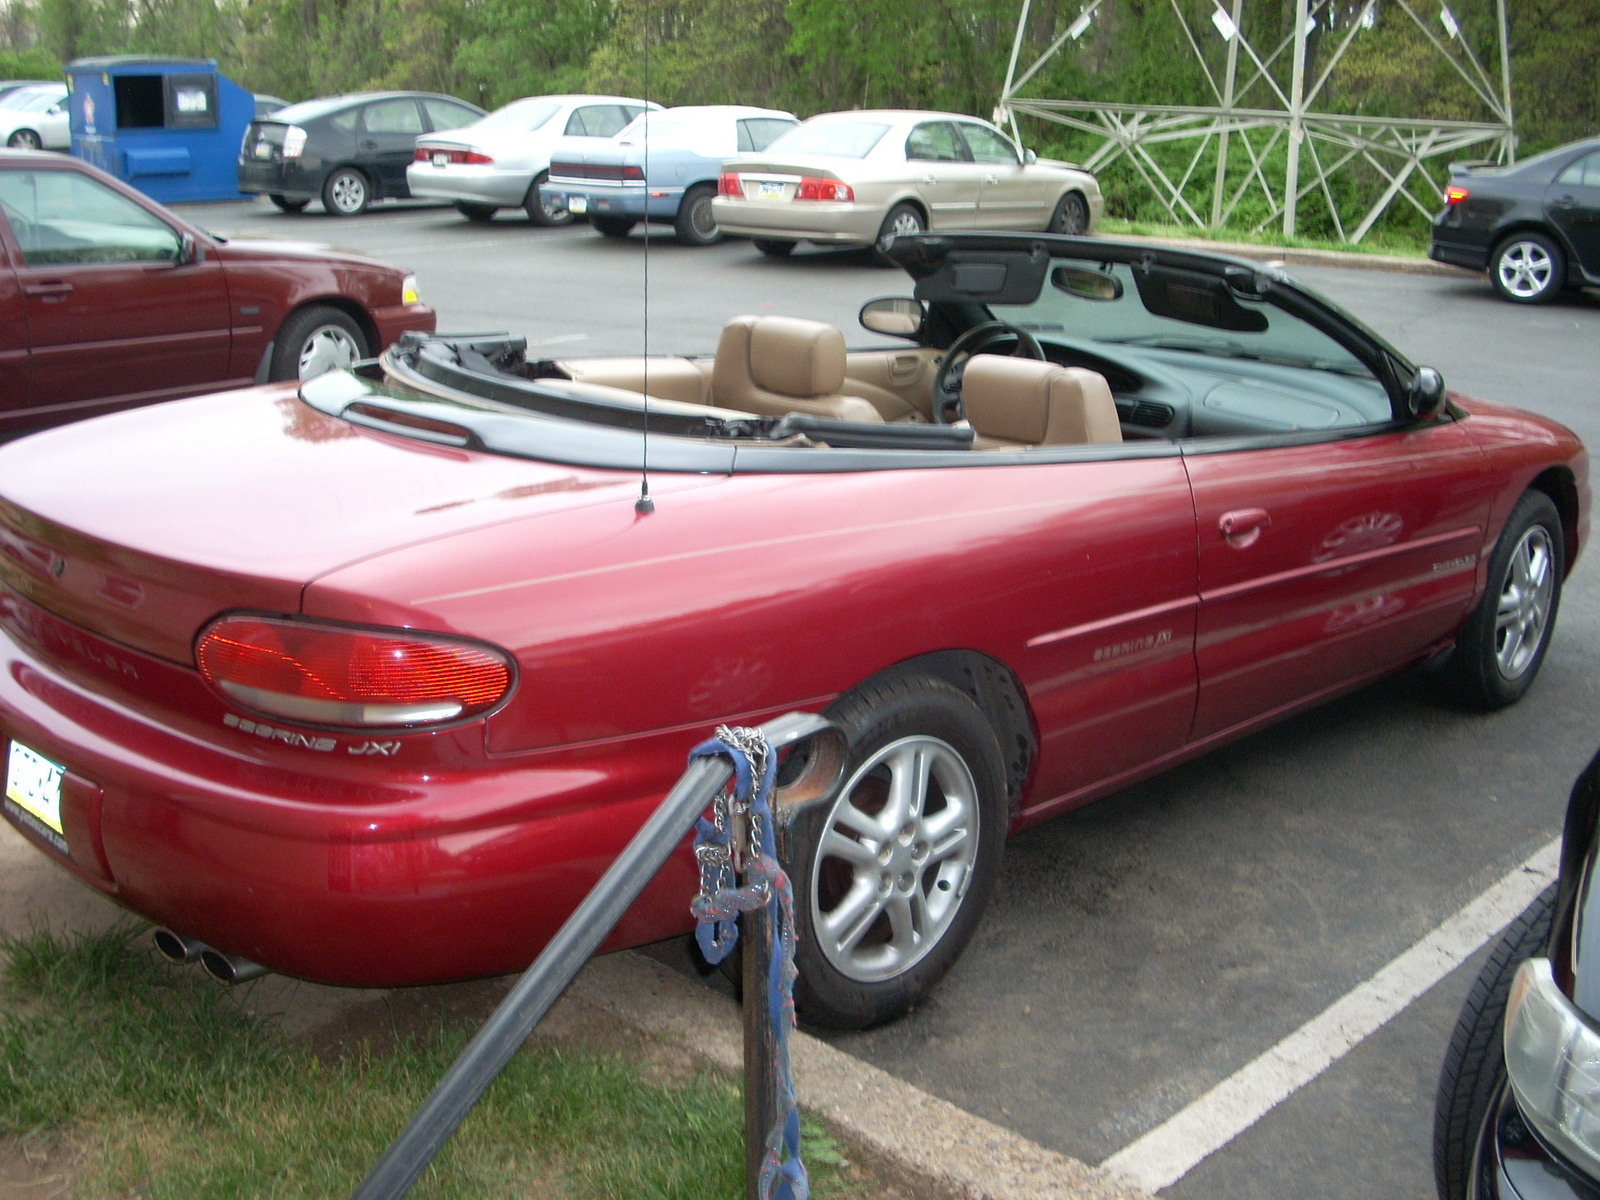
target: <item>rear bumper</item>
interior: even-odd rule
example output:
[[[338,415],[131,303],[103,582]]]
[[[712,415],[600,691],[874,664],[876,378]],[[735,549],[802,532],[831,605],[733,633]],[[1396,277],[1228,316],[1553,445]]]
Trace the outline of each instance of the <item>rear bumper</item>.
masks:
[[[491,167],[457,164],[438,169],[430,163],[417,162],[407,168],[407,179],[410,192],[413,197],[507,207],[522,206],[533,177],[519,172],[498,171]]]
[[[75,681],[78,672],[19,639],[17,615],[27,603],[0,592],[0,746],[15,740],[69,769],[63,800],[66,852],[6,805],[5,816],[43,855],[149,920],[290,975],[346,986],[394,986],[487,976],[521,970],[534,958],[681,773],[688,748],[706,731],[681,731],[509,757],[485,755],[482,724],[431,735],[408,735],[393,756],[367,757],[361,737],[269,728],[217,707],[210,722],[203,708],[186,728],[163,724],[142,705],[120,702]],[[605,944],[614,949],[686,932],[697,870],[686,842],[659,873]],[[192,670],[115,646],[118,667],[167,695],[200,689]],[[70,654],[110,655],[109,643],[32,609],[29,629],[52,623],[71,632]]]
[[[291,199],[314,199],[319,197],[325,171],[308,172],[298,160],[267,161],[261,162],[250,159],[240,159],[237,164],[236,175],[239,192],[250,194],[276,194]]]
[[[541,194],[546,200],[563,203],[576,216],[614,217],[637,220],[672,220],[676,217],[684,190],[682,187],[606,186],[578,185],[556,181],[541,188]]]
[[[713,201],[713,212],[718,225],[724,232],[760,238],[783,240],[802,240],[825,243],[862,245],[874,242],[886,214],[884,210],[852,203],[824,202],[765,202],[719,197]]]
[[[1429,257],[1435,261],[1477,272],[1487,270],[1488,250],[1486,246],[1477,246],[1439,240],[1436,235],[1429,248]]]

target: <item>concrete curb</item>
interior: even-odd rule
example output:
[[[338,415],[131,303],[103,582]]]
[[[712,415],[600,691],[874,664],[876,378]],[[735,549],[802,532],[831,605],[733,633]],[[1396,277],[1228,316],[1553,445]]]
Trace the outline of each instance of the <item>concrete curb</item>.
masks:
[[[1147,1200],[1149,1195],[1079,1161],[1053,1151],[957,1107],[797,1030],[791,1042],[798,1101],[908,1176],[925,1180],[932,1189],[967,1200]],[[591,960],[568,992],[633,1028],[677,1044],[731,1073],[742,1070],[742,1036],[738,1008],[730,1001],[639,954],[619,953]]]
[[[1473,273],[1424,258],[1359,253],[1307,248],[1294,248],[1214,241],[1196,238],[1167,238],[1138,235],[1102,234],[1109,240],[1212,252],[1259,260],[1299,265],[1363,269],[1464,278],[1471,277]]]

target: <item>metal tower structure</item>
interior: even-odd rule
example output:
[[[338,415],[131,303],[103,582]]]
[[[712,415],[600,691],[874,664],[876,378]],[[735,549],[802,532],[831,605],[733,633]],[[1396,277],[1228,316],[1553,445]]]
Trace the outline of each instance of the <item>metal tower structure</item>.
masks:
[[[1474,121],[1392,118],[1328,112],[1315,107],[1334,70],[1360,32],[1374,23],[1378,0],[1366,0],[1308,86],[1307,44],[1318,20],[1329,21],[1331,0],[1295,0],[1294,30],[1263,56],[1241,27],[1246,0],[1212,0],[1211,26],[1225,46],[1220,80],[1177,0],[1170,5],[1217,101],[1214,105],[1180,106],[1123,104],[1030,97],[1021,93],[1050,59],[1085,32],[1105,0],[1089,0],[1078,15],[1025,70],[1017,71],[1033,0],[1023,1],[996,119],[1016,129],[1017,114],[1027,114],[1101,137],[1103,141],[1083,165],[1094,171],[1125,157],[1178,225],[1223,227],[1253,186],[1259,186],[1270,211],[1254,228],[1258,232],[1281,218],[1284,235],[1294,236],[1298,206],[1310,192],[1321,191],[1341,241],[1359,243],[1392,202],[1403,198],[1431,219],[1444,196],[1422,163],[1478,145],[1501,161],[1514,161],[1515,143],[1505,0],[1497,0],[1499,60],[1496,80],[1473,53],[1450,9],[1441,3],[1438,19],[1443,36],[1417,11],[1426,0],[1383,0],[1408,16],[1481,101],[1491,119]],[[1375,199],[1348,229],[1328,181],[1351,163],[1366,163],[1383,182]],[[1213,142],[1217,150],[1209,213],[1203,215],[1186,194]],[[1151,146],[1196,142],[1183,173],[1177,177],[1151,153]],[[1264,165],[1286,138],[1286,181],[1276,187]],[[1229,144],[1237,137],[1248,165],[1230,164]],[[1280,79],[1285,52],[1289,58],[1288,80]]]

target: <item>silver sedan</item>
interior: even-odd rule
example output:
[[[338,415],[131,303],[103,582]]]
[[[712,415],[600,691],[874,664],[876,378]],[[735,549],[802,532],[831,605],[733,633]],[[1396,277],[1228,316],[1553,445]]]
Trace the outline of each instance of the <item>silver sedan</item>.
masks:
[[[1022,230],[1088,234],[1097,226],[1104,202],[1093,175],[1069,164],[1036,159],[990,123],[959,114],[902,110],[838,112],[812,117],[761,152],[725,162],[714,207],[715,221],[724,232],[749,236],[765,255],[786,256],[799,241],[839,245],[870,245],[890,235],[923,230]]]

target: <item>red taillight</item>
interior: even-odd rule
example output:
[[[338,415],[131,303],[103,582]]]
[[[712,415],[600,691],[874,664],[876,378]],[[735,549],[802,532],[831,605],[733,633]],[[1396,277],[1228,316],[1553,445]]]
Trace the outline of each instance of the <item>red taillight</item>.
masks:
[[[1451,185],[1446,188],[1445,197],[1447,205],[1454,205],[1464,201],[1470,196],[1467,188],[1456,185]]]
[[[854,201],[853,192],[849,185],[841,181],[811,177],[801,177],[794,199],[802,201]]]
[[[229,701],[271,715],[311,724],[363,728],[407,726],[452,721],[479,715],[495,707],[508,694],[513,679],[509,660],[503,653],[482,645],[403,630],[372,630],[249,615],[223,616],[204,631],[197,645],[197,663],[204,679]]]
[[[620,177],[625,180],[644,180],[645,176],[642,167],[635,165],[625,165],[620,172]]]
[[[719,178],[718,192],[720,196],[743,199],[744,195],[743,187],[739,176],[734,173],[722,173]]]
[[[443,155],[450,164],[466,164],[491,165],[494,161],[492,157],[473,150],[436,146],[417,145],[414,151],[414,160],[420,162],[434,161],[438,157]]]

